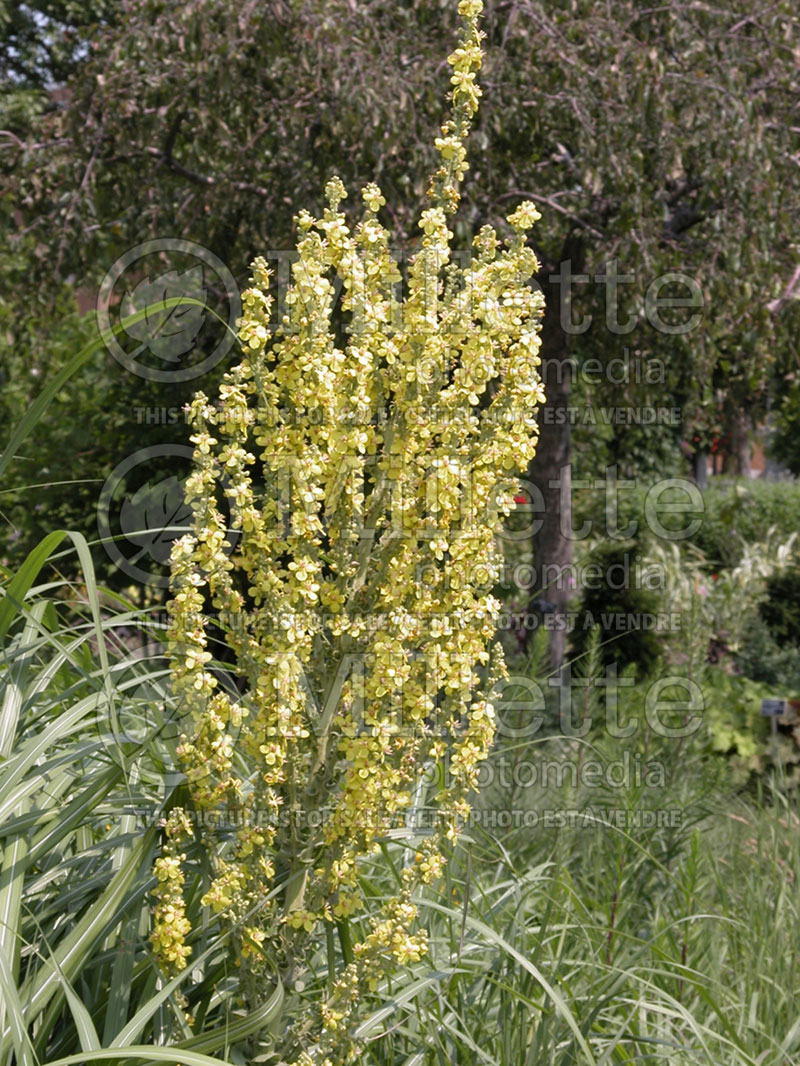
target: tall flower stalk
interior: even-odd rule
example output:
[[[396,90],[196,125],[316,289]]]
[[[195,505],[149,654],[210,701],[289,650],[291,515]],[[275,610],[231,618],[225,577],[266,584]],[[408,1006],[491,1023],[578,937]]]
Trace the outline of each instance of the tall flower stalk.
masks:
[[[481,65],[480,0],[460,0],[463,36],[450,58],[452,111],[435,142],[440,158],[420,220],[421,246],[409,265],[406,291],[379,214],[385,200],[375,183],[363,188],[363,217],[352,230],[340,205],[347,195],[338,177],[328,182],[322,218],[299,212],[297,254],[284,317],[273,332],[268,265],[256,258],[239,325],[243,359],[225,378],[216,403],[199,393],[189,408],[196,456],[187,494],[194,513],[192,531],[175,542],[169,647],[174,687],[191,724],[178,749],[193,807],[171,817],[153,940],[167,970],[181,970],[190,955],[179,847],[192,832],[208,855],[214,873],[202,901],[228,924],[245,997],[256,1002],[277,977],[291,985],[311,945],[327,941],[330,976],[315,1024],[296,1024],[286,1047],[296,1064],[349,1062],[360,1052],[353,1035],[360,1008],[383,978],[426,954],[426,934],[418,924],[414,890],[440,877],[448,847],[469,812],[479,766],[489,751],[495,729],[492,693],[505,671],[494,627],[499,604],[491,593],[499,574],[498,524],[513,507],[517,476],[535,453],[537,407],[544,399],[537,369],[542,296],[528,283],[539,266],[525,236],[539,214],[529,201],[508,217],[511,235],[504,243],[489,226],[479,231],[470,263],[454,262],[448,219],[458,207],[468,133],[481,94],[475,78]],[[359,881],[363,863],[398,826],[407,826],[411,849],[398,853],[398,892],[379,907],[368,906]],[[223,690],[211,668],[213,641],[224,641],[235,661],[239,693]]]

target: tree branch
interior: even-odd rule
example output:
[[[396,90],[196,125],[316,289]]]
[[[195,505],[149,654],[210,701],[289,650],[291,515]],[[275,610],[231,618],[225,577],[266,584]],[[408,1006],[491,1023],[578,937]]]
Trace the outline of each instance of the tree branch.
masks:
[[[568,218],[581,228],[603,240],[605,235],[600,231],[574,213],[560,205],[555,199],[528,191],[518,190],[512,190],[499,196],[495,202],[514,197],[522,199],[529,199],[547,206]]]
[[[264,198],[269,198],[270,194],[268,189],[249,182],[235,181],[226,178],[209,175],[202,175],[184,166],[169,156],[161,149],[151,146],[144,148],[145,153],[160,160],[167,168],[194,183],[208,188],[228,185],[238,191],[245,192]]]
[[[767,303],[767,308],[771,313],[776,315],[781,311],[785,304],[791,300],[800,299],[800,264],[795,269],[794,273],[780,296],[772,300]]]

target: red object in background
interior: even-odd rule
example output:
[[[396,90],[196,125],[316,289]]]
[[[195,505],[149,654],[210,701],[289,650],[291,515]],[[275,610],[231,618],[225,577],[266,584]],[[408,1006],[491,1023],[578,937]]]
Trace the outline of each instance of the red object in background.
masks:
[[[526,504],[529,502],[527,497],[523,495],[516,495],[514,498],[515,503],[520,504]]]

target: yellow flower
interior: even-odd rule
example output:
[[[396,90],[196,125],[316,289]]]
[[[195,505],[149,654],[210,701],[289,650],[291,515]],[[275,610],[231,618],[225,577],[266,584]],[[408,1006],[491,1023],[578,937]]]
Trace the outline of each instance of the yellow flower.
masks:
[[[326,199],[329,203],[332,210],[336,211],[340,202],[347,197],[347,193],[344,184],[337,175],[330,179],[325,188],[325,193]]]
[[[362,196],[368,208],[372,212],[376,212],[387,203],[379,187],[373,183],[369,183],[362,191]]]
[[[286,916],[285,921],[290,927],[297,930],[302,929],[308,932],[312,932],[317,921],[317,917],[312,913],[303,909],[298,909],[291,912]]]
[[[522,231],[526,231],[532,227],[534,223],[542,217],[535,205],[532,201],[523,201],[513,213],[508,216],[508,221],[514,228]]]

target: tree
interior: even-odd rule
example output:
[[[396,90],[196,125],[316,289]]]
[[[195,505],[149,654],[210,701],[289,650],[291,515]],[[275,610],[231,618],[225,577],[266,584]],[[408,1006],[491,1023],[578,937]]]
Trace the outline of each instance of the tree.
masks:
[[[531,2],[515,5],[516,19],[504,35],[508,63],[502,67],[509,95],[496,99],[496,108],[512,107],[516,121],[528,116],[518,135],[534,163],[522,171],[519,144],[493,145],[492,166],[507,171],[519,189],[551,209],[560,226],[550,226],[543,258],[553,283],[558,264],[572,259],[572,272],[603,282],[571,296],[577,311],[594,315],[594,325],[585,334],[570,326],[568,296],[561,281],[562,328],[545,330],[546,379],[558,377],[571,351],[605,350],[607,361],[625,346],[664,361],[667,372],[663,391],[683,406],[684,434],[706,421],[721,385],[726,419],[739,428],[763,408],[776,355],[776,337],[767,303],[780,292],[794,264],[791,219],[797,208],[796,156],[799,83],[795,55],[800,24],[791,5],[770,3],[759,5],[668,4],[655,9],[631,2],[608,7],[589,1],[552,6]],[[555,463],[569,464],[569,421],[550,420],[544,411],[541,444],[529,475],[552,508],[559,498],[545,489],[556,476]],[[570,559],[567,512],[559,528],[549,515],[533,547],[540,570],[549,572]],[[549,407],[567,406],[570,388],[550,386]],[[546,597],[563,610],[568,590],[551,586]],[[672,295],[690,306],[665,312],[658,298]],[[647,403],[653,388],[639,391],[639,404]]]

